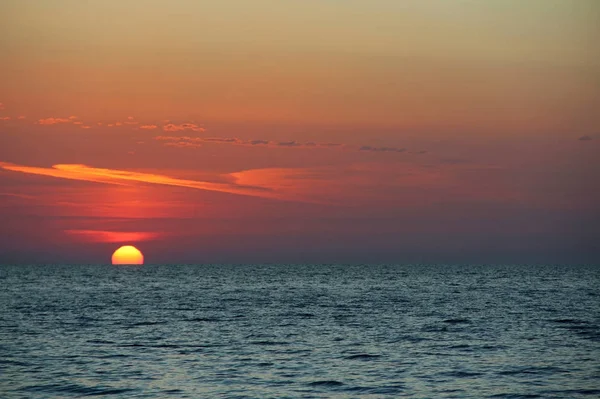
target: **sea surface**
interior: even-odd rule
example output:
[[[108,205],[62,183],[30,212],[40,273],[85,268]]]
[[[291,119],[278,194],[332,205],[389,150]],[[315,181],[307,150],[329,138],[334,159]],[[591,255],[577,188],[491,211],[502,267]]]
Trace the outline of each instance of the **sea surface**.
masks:
[[[0,265],[0,398],[61,398],[95,396],[127,398],[595,398],[600,397],[600,266],[464,265],[147,265],[142,267],[98,265],[48,265],[28,266]]]

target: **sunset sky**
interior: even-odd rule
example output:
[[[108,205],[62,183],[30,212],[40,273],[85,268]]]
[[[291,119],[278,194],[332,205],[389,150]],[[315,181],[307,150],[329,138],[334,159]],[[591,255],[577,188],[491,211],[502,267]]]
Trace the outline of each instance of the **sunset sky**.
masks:
[[[2,0],[0,10],[0,263],[108,263],[115,248],[132,243],[142,251],[147,263],[239,262],[591,262],[600,259],[600,4],[595,0],[311,0],[293,1],[271,0]]]

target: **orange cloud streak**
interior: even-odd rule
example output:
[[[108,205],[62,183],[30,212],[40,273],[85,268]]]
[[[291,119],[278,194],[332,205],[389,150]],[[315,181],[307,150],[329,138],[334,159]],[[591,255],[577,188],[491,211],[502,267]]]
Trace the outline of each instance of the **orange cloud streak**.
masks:
[[[55,165],[51,168],[33,167],[18,165],[10,163],[0,162],[0,168],[11,171],[68,179],[110,184],[124,185],[128,182],[134,182],[191,188],[195,189],[221,192],[240,195],[252,196],[275,199],[284,199],[281,195],[266,187],[256,186],[242,185],[234,183],[218,183],[174,178],[162,175],[111,169],[89,167],[85,165],[71,164],[59,164]]]

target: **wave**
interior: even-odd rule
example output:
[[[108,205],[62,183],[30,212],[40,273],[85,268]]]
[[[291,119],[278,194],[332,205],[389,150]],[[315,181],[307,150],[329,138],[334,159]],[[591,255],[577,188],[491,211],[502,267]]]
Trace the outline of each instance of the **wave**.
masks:
[[[381,357],[381,355],[363,354],[354,354],[356,355],[352,355],[345,357],[345,359],[350,360],[370,360],[377,359]]]
[[[338,381],[332,380],[324,380],[322,381],[315,381],[307,384],[310,386],[315,387],[339,387],[344,385],[343,383]]]
[[[84,396],[90,396],[113,395],[128,393],[136,390],[137,389],[123,388],[101,387],[102,386],[93,387],[76,384],[48,384],[46,385],[32,385],[21,388],[20,391],[43,393],[66,393]]]

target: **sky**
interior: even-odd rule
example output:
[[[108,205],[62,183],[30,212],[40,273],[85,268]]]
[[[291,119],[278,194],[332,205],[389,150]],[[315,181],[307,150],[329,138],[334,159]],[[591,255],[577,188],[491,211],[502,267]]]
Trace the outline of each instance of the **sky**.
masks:
[[[0,9],[0,263],[109,263],[113,251],[121,245],[134,245],[143,252],[146,263],[346,262],[525,263],[580,263],[600,260],[600,51],[600,3],[594,0],[368,0],[230,0],[214,1],[192,0],[3,0]]]

